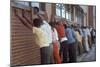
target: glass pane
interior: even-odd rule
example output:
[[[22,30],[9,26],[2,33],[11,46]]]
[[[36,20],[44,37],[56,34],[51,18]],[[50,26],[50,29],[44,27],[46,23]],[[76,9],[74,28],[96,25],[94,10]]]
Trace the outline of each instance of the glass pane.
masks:
[[[40,3],[40,10],[45,11],[46,9],[46,4],[44,3]]]
[[[68,12],[66,10],[66,19],[68,19]]]
[[[66,6],[62,5],[62,17],[65,18],[65,7]]]
[[[27,2],[15,1],[17,7],[24,8],[29,7],[29,2]]]
[[[24,2],[24,5],[29,6],[29,2]]]
[[[65,18],[65,11],[66,10],[62,9],[62,17]]]
[[[56,14],[57,16],[61,16],[60,12],[61,13],[60,5],[61,6],[60,4],[56,4]]]
[[[36,3],[32,2],[32,7],[39,7],[39,3]]]
[[[71,22],[71,13],[68,12],[68,18]]]
[[[22,2],[16,1],[16,3],[24,5],[24,2]]]
[[[56,15],[58,16],[62,15],[60,13],[60,9],[57,9],[56,7]]]

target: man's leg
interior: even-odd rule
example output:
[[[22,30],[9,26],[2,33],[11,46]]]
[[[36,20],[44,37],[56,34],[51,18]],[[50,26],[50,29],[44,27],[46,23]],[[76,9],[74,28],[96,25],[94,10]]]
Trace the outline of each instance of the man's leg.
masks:
[[[68,46],[67,41],[65,41],[61,43],[63,55],[63,63],[68,63]]]
[[[69,61],[70,63],[75,62],[77,61],[77,57],[76,50],[76,44],[74,43],[70,44],[69,45]]]
[[[50,47],[44,47],[40,48],[41,60],[41,64],[50,64]]]

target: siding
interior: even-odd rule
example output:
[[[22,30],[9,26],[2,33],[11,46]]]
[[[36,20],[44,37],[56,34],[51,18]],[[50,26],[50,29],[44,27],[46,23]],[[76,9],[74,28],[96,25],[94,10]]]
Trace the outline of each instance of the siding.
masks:
[[[14,65],[25,65],[36,64],[40,64],[40,53],[39,49],[35,43],[34,44],[34,39],[32,35],[32,31],[21,22],[15,15],[14,10],[17,9],[17,14],[21,15],[22,13],[22,9],[15,7],[11,7],[11,63],[12,67]],[[29,19],[31,19],[31,12],[27,10],[24,14],[25,14],[25,16]]]

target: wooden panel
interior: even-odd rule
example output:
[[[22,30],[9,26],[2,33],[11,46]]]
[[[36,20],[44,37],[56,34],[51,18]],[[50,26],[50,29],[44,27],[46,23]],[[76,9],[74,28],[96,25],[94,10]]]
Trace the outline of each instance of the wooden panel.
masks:
[[[16,9],[19,11],[17,12],[21,17],[22,11],[23,10],[15,7],[11,7],[11,65],[25,65],[29,64],[27,65],[32,64],[40,64],[40,51],[36,44],[34,42],[34,38],[32,36],[32,31],[25,26],[15,15],[14,10]],[[30,16],[30,11],[25,11],[25,13],[24,13],[27,18],[28,16],[29,21],[31,17]]]

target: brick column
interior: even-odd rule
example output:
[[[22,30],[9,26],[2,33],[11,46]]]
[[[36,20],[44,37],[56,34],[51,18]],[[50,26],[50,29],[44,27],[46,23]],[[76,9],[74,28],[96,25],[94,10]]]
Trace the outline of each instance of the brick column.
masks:
[[[89,25],[87,26],[93,26],[93,6],[89,6],[88,9],[88,23]]]

